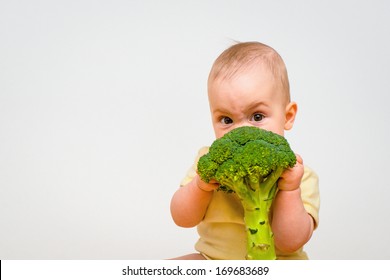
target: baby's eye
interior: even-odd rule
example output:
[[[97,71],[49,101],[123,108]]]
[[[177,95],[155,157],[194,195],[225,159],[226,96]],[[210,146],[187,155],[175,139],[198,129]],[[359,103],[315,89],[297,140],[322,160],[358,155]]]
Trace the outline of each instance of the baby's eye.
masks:
[[[264,119],[264,115],[263,115],[259,113],[256,113],[252,116],[251,121],[259,122],[263,120]]]
[[[220,121],[222,124],[229,124],[233,123],[233,120],[231,118],[227,117],[222,117]]]

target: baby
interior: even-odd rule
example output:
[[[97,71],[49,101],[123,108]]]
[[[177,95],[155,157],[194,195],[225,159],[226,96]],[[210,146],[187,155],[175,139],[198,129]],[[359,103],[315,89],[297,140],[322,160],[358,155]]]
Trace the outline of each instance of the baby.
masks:
[[[284,136],[284,131],[293,128],[298,105],[290,100],[289,82],[286,67],[280,55],[273,48],[258,42],[237,43],[224,51],[213,64],[208,81],[208,95],[213,127],[217,139],[232,129],[243,126],[256,126]],[[202,181],[196,172],[197,160],[208,151],[208,147],[203,147],[199,152],[194,164],[173,196],[171,203],[171,215],[176,224],[183,227],[197,227],[200,238],[194,247],[199,253],[186,255],[175,259],[246,259],[246,236],[241,203],[236,195],[218,191],[218,182],[212,181],[208,183]],[[310,239],[314,230],[318,226],[319,200],[318,177],[311,169],[304,165],[301,157],[297,154],[297,164],[284,172],[278,182],[278,190],[271,209],[270,219],[275,242],[277,259],[308,259],[303,247]]]

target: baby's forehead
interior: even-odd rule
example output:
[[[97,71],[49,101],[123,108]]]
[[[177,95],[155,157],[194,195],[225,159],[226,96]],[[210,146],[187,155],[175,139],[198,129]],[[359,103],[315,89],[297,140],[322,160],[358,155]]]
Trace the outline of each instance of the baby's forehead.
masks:
[[[254,55],[246,57],[244,56],[236,58],[223,59],[223,56],[218,58],[215,62],[210,72],[208,83],[210,85],[215,82],[218,81],[218,82],[236,78],[238,76],[257,71],[258,74],[264,73],[271,74],[276,86],[280,88],[285,95],[287,100],[290,101],[290,91],[287,71],[283,61],[279,55],[275,52],[264,55]]]
[[[281,98],[277,100],[279,100],[287,105],[290,101],[289,87],[284,84],[282,78],[278,75],[265,63],[254,63],[250,64],[243,65],[230,69],[218,69],[219,72],[215,74],[211,73],[208,81],[209,94],[212,94],[212,88],[218,90],[221,86],[223,87],[238,79],[257,79],[263,80],[267,82],[267,84],[272,85],[275,89],[275,94],[280,95]],[[265,76],[270,77],[264,80],[263,77]]]
[[[208,83],[217,83],[227,81],[231,81],[235,79],[240,78],[244,76],[254,78],[252,79],[261,78],[267,76],[272,77],[272,81],[276,84],[282,84],[281,74],[273,70],[269,65],[269,64],[263,61],[253,61],[252,63],[240,64],[233,64],[222,67],[213,68],[210,73],[209,79]]]

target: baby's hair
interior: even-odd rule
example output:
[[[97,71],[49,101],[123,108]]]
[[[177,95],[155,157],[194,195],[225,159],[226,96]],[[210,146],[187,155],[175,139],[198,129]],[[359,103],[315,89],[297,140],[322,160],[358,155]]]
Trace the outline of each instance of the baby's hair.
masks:
[[[246,42],[242,43],[238,43],[225,50],[215,61],[210,72],[209,78],[209,82],[219,79],[228,79],[233,77],[242,70],[246,70],[256,64],[264,64],[270,70],[274,77],[276,82],[281,82],[282,89],[289,101],[290,101],[290,89],[288,76],[286,67],[284,62],[280,55],[271,47],[259,42]]]

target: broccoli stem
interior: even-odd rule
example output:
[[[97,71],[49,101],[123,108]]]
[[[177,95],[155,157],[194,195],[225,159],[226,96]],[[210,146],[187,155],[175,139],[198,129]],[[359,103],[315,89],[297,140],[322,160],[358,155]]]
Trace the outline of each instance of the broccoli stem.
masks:
[[[268,198],[268,193],[267,195],[262,196],[257,203],[257,207],[253,208],[244,208],[244,220],[246,225],[247,235],[247,259],[275,259],[276,255],[274,247],[274,240],[272,231],[269,219],[269,211],[273,200]],[[274,188],[276,189],[276,184]]]
[[[247,254],[246,258],[250,260],[260,260],[258,259],[269,260],[276,259],[276,256],[273,233],[269,219],[269,213],[277,188],[277,181],[284,169],[278,169],[263,182],[259,183],[258,186],[252,195],[252,202],[254,199],[255,207],[253,203],[247,204],[245,200],[242,200],[244,211],[244,221],[246,225],[247,237]]]

